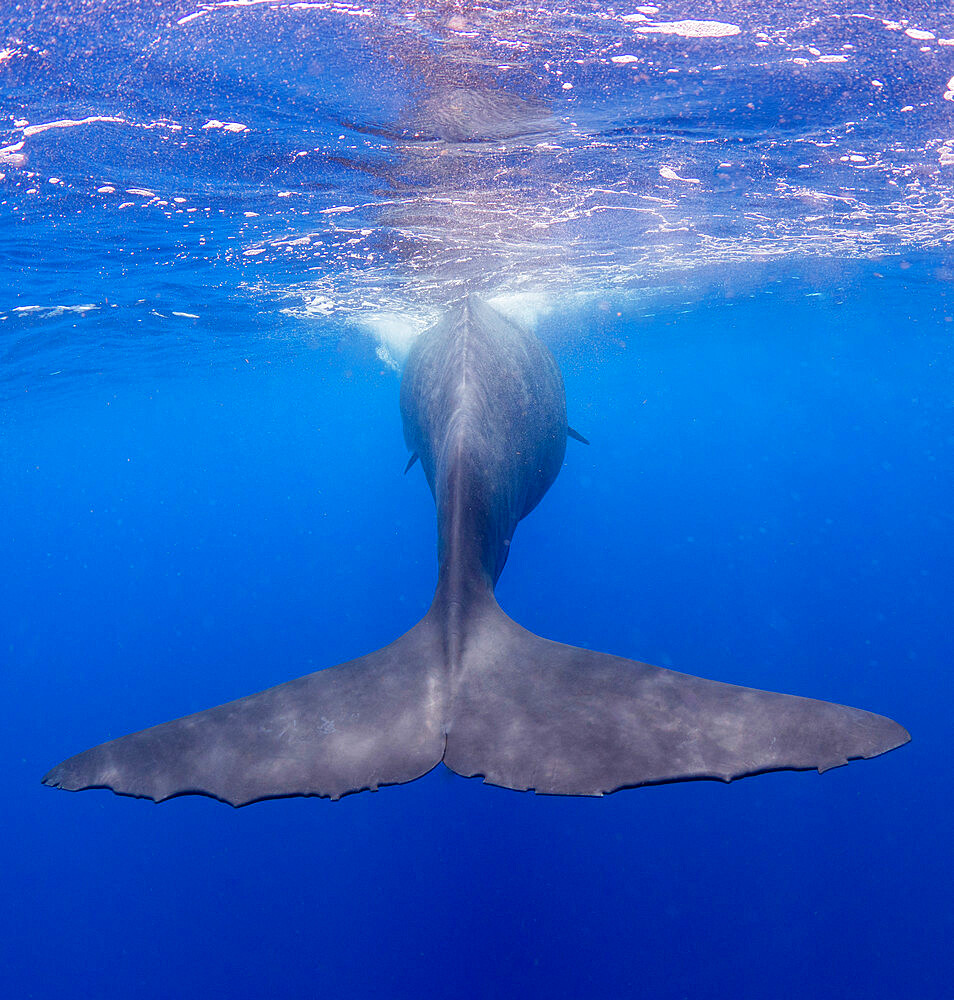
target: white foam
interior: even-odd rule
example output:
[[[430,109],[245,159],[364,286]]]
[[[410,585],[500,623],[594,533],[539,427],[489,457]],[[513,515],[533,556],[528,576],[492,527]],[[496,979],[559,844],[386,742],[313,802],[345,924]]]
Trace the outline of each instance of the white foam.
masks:
[[[663,165],[659,170],[660,175],[666,179],[680,181],[684,183],[695,184],[702,183],[697,179],[688,178],[678,175],[671,167]]]
[[[611,57],[611,62],[618,65],[623,65],[640,61],[638,56],[631,54],[624,54]]]
[[[377,357],[390,368],[395,371],[401,371],[401,364],[393,357],[387,347],[380,343],[375,352]]]
[[[306,311],[308,315],[316,315],[327,316],[332,314],[335,310],[335,305],[332,299],[322,295],[314,295],[306,300]]]
[[[681,37],[704,38],[727,37],[739,34],[742,30],[739,26],[725,22],[696,20],[681,20],[672,22],[661,22],[636,25],[638,31],[677,35]]]
[[[907,28],[904,33],[906,36],[915,40],[932,40],[936,38],[936,35],[930,31],[911,28]]]
[[[87,303],[75,305],[59,305],[51,306],[37,305],[15,306],[13,311],[23,316],[32,315],[45,319],[60,317],[67,314],[76,314],[81,315],[99,308],[96,304]]]
[[[553,308],[553,300],[548,294],[537,292],[517,292],[500,295],[487,300],[492,307],[510,319],[526,329],[534,329],[542,318],[551,312]]]
[[[22,134],[26,137],[30,137],[53,129],[70,128],[97,122],[114,123],[125,123],[125,119],[114,116],[89,116],[83,119],[63,119],[25,127]]]
[[[227,132],[234,133],[240,133],[247,130],[246,124],[235,122],[227,122],[215,119],[211,119],[202,126],[202,130],[213,129],[220,129]]]
[[[192,21],[205,16],[216,9],[233,7],[250,7],[272,2],[274,0],[222,0],[222,2],[215,3],[177,20],[176,24],[182,26]]]
[[[367,314],[357,319],[358,325],[373,336],[379,342],[378,357],[391,367],[398,369],[416,339],[433,321],[433,316],[426,314],[415,315],[392,312],[381,312]],[[323,299],[328,306],[325,316],[335,308],[329,299]],[[315,308],[309,303],[310,310]]]
[[[369,17],[373,16],[372,12],[342,3],[331,4],[326,2],[300,2],[288,4],[277,3],[273,0],[219,0],[219,2],[203,5],[199,10],[183,16],[176,21],[177,26],[184,26],[217,10],[225,8],[246,8],[266,4],[272,5],[272,9],[283,9],[299,11],[313,9],[331,10],[335,13],[361,17]]]
[[[24,141],[19,141],[21,142],[0,148],[0,163],[4,163],[13,166],[22,166],[25,162],[25,155],[20,152],[24,146]]]

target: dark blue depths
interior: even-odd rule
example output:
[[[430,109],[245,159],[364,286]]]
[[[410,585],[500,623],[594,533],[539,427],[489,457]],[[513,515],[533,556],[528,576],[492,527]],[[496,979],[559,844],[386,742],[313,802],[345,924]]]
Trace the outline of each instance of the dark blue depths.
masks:
[[[752,295],[725,294],[638,320],[610,311],[554,320],[542,329],[565,369],[571,422],[594,442],[569,448],[564,472],[539,509],[519,528],[498,595],[508,613],[537,633],[725,680],[845,702],[894,716],[914,734],[910,747],[825,774],[772,774],[727,785],[705,782],[626,791],[598,801],[513,794],[437,771],[411,785],[330,801],[285,799],[236,811],[202,797],[156,805],[97,792],[69,795],[41,787],[38,779],[54,762],[93,743],[271,685],[385,644],[424,613],[435,576],[432,502],[418,470],[404,478],[396,376],[358,345],[317,351],[264,343],[255,356],[170,377],[131,370],[121,385],[79,381],[70,393],[32,391],[3,404],[2,670],[4,799],[0,993],[19,998],[548,996],[743,998],[950,996],[951,806],[947,774],[950,691],[952,294],[947,283],[881,265],[883,280],[865,272],[818,284],[793,276]]]

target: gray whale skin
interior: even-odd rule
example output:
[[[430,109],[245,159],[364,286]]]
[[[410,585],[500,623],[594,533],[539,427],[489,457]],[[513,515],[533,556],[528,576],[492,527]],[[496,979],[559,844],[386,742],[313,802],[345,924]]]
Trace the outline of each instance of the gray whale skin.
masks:
[[[439,572],[434,601],[421,621],[386,648],[244,698],[96,746],[56,766],[42,781],[69,790],[101,788],[158,801],[189,793],[205,794],[236,806],[267,798],[300,795],[332,797],[416,779],[441,762],[459,774],[513,789],[572,795],[599,795],[625,787],[693,779],[730,779],[773,770],[830,768],[897,748],[911,738],[904,728],[886,717],[831,703],[725,684],[539,638],[510,619],[495,602],[494,586],[505,564],[514,528],[539,502],[561,469],[568,432],[563,380],[553,356],[537,338],[517,328],[481,301],[470,296],[418,340],[409,357],[400,387],[406,444],[422,466],[437,507]]]

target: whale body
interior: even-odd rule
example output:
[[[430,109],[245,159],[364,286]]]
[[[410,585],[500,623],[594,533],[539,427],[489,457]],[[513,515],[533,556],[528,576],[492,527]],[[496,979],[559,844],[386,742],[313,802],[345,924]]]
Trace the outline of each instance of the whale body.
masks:
[[[237,806],[267,798],[302,795],[331,797],[417,779],[441,762],[457,773],[509,788],[555,794],[598,795],[633,786],[703,778],[726,780],[773,770],[829,768],[894,749],[911,739],[905,729],[886,717],[832,703],[731,685],[550,641],[525,630],[502,611],[493,595],[517,525],[540,501],[561,469],[569,433],[563,380],[555,360],[543,343],[470,296],[415,342],[401,383],[401,411],[412,464],[418,458],[437,505],[438,581],[432,604],[421,621],[386,648],[250,696],[96,746],[52,768],[43,783],[70,790],[101,787],[158,801],[189,793],[205,794]]]

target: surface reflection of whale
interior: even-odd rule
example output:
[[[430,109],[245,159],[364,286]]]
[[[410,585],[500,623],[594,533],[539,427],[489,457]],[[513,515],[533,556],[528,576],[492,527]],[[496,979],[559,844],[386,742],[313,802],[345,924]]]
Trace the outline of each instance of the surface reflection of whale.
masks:
[[[401,142],[475,143],[521,139],[525,140],[553,132],[554,123],[550,109],[545,103],[493,88],[456,86],[443,88],[422,98],[400,124],[364,122],[344,117],[339,119],[342,125],[355,131]]]
[[[46,775],[45,783],[68,789],[98,787],[159,800],[185,793],[205,793],[236,805],[274,796],[342,794],[418,778],[442,761],[451,769],[507,788],[594,796],[627,786],[700,778],[728,779],[776,769],[826,769],[893,749],[910,739],[905,729],[887,718],[831,703],[728,685],[542,639],[513,622],[498,606],[493,588],[504,566],[515,527],[540,501],[561,468],[568,434],[562,378],[550,351],[481,302],[469,298],[420,339],[411,352],[400,389],[406,442],[420,462],[435,498],[438,518],[438,582],[432,605],[422,620],[394,643],[376,652],[236,701],[103,744],[65,761]]]

